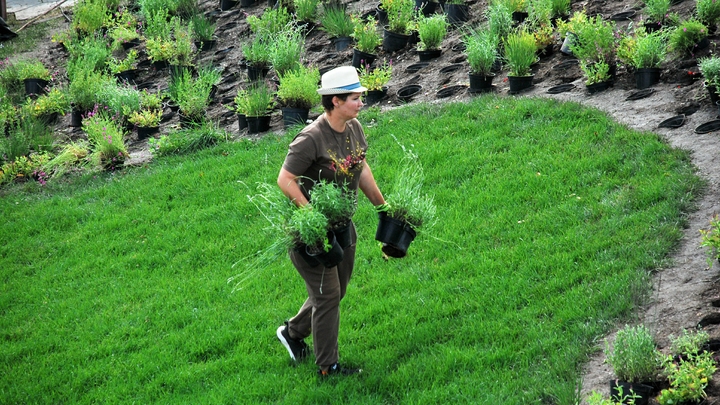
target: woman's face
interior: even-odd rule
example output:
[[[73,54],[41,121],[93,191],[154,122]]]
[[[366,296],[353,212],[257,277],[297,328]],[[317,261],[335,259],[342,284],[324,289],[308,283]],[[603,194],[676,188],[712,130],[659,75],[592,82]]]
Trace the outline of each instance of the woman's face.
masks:
[[[336,97],[338,103],[334,110],[336,112],[346,120],[349,120],[353,118],[357,118],[358,114],[364,105],[361,99],[361,93],[351,93],[344,101]]]

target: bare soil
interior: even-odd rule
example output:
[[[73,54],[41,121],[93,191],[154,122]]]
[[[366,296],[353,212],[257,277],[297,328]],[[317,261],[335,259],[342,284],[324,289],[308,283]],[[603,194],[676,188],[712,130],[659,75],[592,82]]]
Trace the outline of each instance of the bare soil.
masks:
[[[655,334],[660,348],[667,352],[670,335],[678,335],[683,329],[702,327],[715,339],[720,338],[720,280],[716,266],[708,269],[704,250],[699,248],[700,236],[698,230],[707,227],[712,216],[720,211],[720,133],[696,134],[695,127],[718,118],[718,108],[711,104],[707,91],[698,77],[697,58],[716,52],[720,39],[717,35],[710,37],[711,45],[692,57],[665,63],[660,83],[652,87],[652,94],[640,100],[625,100],[636,91],[634,75],[620,65],[613,88],[592,95],[587,92],[579,66],[562,67],[558,65],[572,58],[558,52],[559,42],[550,56],[541,58],[535,69],[534,86],[518,95],[510,95],[506,71],[499,72],[495,78],[493,92],[500,96],[523,97],[553,97],[560,100],[577,102],[605,111],[615,119],[633,129],[658,133],[672,146],[689,150],[700,175],[707,181],[707,189],[697,202],[697,210],[688,214],[685,234],[673,255],[671,265],[656,271],[653,277],[654,291],[651,300],[638,310],[636,322],[646,324]],[[396,91],[406,84],[420,84],[423,89],[411,102],[440,102],[469,100],[467,66],[462,51],[453,49],[461,43],[459,29],[453,29],[445,40],[442,55],[419,72],[407,72],[407,67],[418,62],[418,55],[411,46],[391,54],[380,51],[379,58],[392,59],[394,70],[387,97],[379,103],[382,109],[390,109],[405,104],[397,100]],[[223,80],[207,115],[238,138],[249,135],[238,132],[236,117],[223,105],[231,104],[238,87],[247,82],[240,44],[251,33],[245,19],[246,14],[259,15],[268,4],[263,0],[251,7],[219,11],[218,1],[200,0],[201,10],[216,19],[218,43],[214,50],[200,54],[199,63],[211,62],[222,69]],[[352,49],[337,51],[326,33],[316,29],[308,34],[306,60],[322,68],[351,64]],[[589,359],[583,371],[582,398],[594,389],[607,395],[609,381],[614,377],[602,354],[603,339],[599,339],[597,353]],[[591,15],[600,14],[608,19],[620,12],[637,11],[632,21],[636,24],[641,21],[641,13],[635,3],[609,0],[574,1],[573,10],[585,9]],[[140,87],[166,88],[168,72],[153,70],[142,51],[140,73],[136,81]],[[63,49],[49,41],[40,44],[33,54],[62,72],[67,57]],[[146,140],[138,141],[134,132],[130,137],[131,164],[143,164],[151,159]],[[373,12],[378,2],[343,0],[349,10],[363,14]],[[480,21],[487,1],[470,0],[470,25]],[[660,121],[680,114],[687,116],[684,125],[676,129],[658,128]],[[69,114],[57,126],[57,131],[68,138],[82,136],[78,130],[69,129]],[[720,404],[720,382],[711,383],[705,404]],[[696,2],[687,0],[670,8],[684,17],[692,14]],[[178,116],[168,108],[164,115],[163,132],[178,123]],[[548,88],[567,83],[574,85],[571,91],[552,95],[547,93]],[[283,132],[280,111],[275,111],[272,121],[272,131]],[[437,92],[445,88],[457,89],[450,96],[439,98]],[[64,16],[55,14],[61,30],[69,27]],[[619,28],[627,28],[632,20],[616,21]],[[440,72],[446,67],[458,67],[453,72]],[[16,22],[15,29],[25,22]],[[611,342],[614,334],[607,337]]]

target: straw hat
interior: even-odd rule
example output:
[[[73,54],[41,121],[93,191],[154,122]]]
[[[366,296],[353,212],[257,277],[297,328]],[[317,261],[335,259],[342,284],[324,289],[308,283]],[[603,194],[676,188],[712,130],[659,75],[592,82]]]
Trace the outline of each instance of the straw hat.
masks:
[[[321,88],[316,91],[321,95],[330,95],[365,92],[368,88],[361,86],[356,69],[352,66],[343,66],[331,70],[322,75],[321,82]]]

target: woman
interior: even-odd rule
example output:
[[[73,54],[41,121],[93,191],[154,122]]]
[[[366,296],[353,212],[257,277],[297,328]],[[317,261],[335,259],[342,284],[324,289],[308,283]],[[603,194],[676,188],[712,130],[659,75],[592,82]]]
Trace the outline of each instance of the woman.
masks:
[[[346,66],[333,69],[323,75],[318,93],[322,95],[322,103],[325,111],[320,117],[298,134],[292,142],[278,177],[278,185],[284,194],[300,207],[308,204],[310,191],[315,182],[321,179],[341,185],[345,185],[354,192],[359,188],[376,207],[385,206],[385,201],[375,181],[370,168],[365,159],[367,144],[362,127],[356,118],[363,105],[360,94],[367,90],[360,85],[355,67]],[[360,369],[344,368],[338,364],[339,305],[344,295],[353,270],[357,235],[351,221],[351,241],[349,246],[345,247],[342,261],[334,267],[326,268],[321,264],[312,267],[294,250],[290,250],[290,260],[305,281],[308,297],[296,316],[277,329],[277,336],[295,361],[302,360],[307,354],[307,346],[303,340],[312,333],[318,373],[323,376],[334,374],[359,374]]]

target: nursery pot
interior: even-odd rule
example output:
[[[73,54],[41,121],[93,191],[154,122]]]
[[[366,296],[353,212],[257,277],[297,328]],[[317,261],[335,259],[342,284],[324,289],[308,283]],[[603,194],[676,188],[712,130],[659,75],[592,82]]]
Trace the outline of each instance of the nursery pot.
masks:
[[[338,37],[333,39],[336,51],[342,51],[348,48],[352,42],[352,38],[350,37]]]
[[[647,33],[649,34],[656,31],[660,30],[662,26],[660,22],[646,22],[643,24],[645,28]]]
[[[590,85],[586,85],[587,91],[588,89],[589,94],[594,94],[605,90],[612,86],[612,81],[605,81],[603,82],[595,83]]]
[[[341,248],[344,249],[351,245],[352,241],[352,235],[354,229],[352,225],[352,222],[348,221],[348,223],[341,227],[333,228],[331,232],[334,234],[337,241]]]
[[[240,0],[240,6],[243,7],[249,7],[255,4],[256,0]]]
[[[221,11],[225,11],[230,9],[237,5],[237,1],[235,0],[220,0],[220,9]]]
[[[117,80],[121,82],[130,83],[134,82],[134,80],[136,76],[136,71],[135,69],[131,69],[125,71],[119,72],[114,75]]]
[[[453,25],[459,25],[464,23],[469,20],[469,6],[466,4],[445,4],[445,12],[447,16],[448,22]]]
[[[643,68],[635,70],[636,88],[639,89],[644,89],[650,87],[654,84],[659,83],[661,70],[660,68]]]
[[[384,87],[380,90],[368,90],[364,98],[364,102],[369,105],[377,103],[385,97],[387,93],[387,87]]]
[[[298,246],[294,249],[312,268],[322,264],[325,268],[330,268],[334,267],[343,260],[344,251],[333,232],[328,232],[327,234],[328,242],[332,245],[330,251],[326,252],[320,248],[320,253],[313,252],[313,249],[305,245]]]
[[[488,92],[492,91],[492,82],[495,76],[496,75],[473,74],[469,72],[469,87],[468,91],[471,93],[481,93]]]
[[[417,53],[421,62],[428,61],[438,58],[441,56],[441,49],[433,49],[429,50],[419,51]]]
[[[138,39],[135,39],[121,43],[124,50],[127,50],[135,47],[139,45],[140,45],[141,41]]]
[[[420,10],[425,17],[429,16],[435,12],[438,3],[427,0],[415,0],[415,9]]]
[[[378,225],[376,233],[375,239],[383,243],[382,251],[390,257],[399,258],[406,256],[409,246],[416,236],[415,230],[408,224],[388,216],[386,212],[380,212]]]
[[[285,128],[287,128],[299,124],[305,124],[308,118],[309,113],[309,109],[299,108],[293,108],[287,107],[282,109],[283,124]]]
[[[139,140],[147,138],[154,134],[158,133],[159,131],[159,126],[154,126],[156,127],[137,127],[138,138]]]
[[[210,40],[196,41],[194,42],[197,49],[204,52],[212,50],[216,45],[216,40],[212,39]]]
[[[249,126],[245,115],[243,114],[237,114],[238,120],[239,130],[241,131]]]
[[[416,95],[422,90],[422,86],[417,84],[411,84],[400,88],[397,92],[397,99],[404,102],[408,102]]]
[[[635,395],[640,397],[635,398],[634,405],[647,405],[650,397],[652,396],[654,389],[652,386],[638,383],[632,383],[616,380],[612,380],[610,383],[611,398],[616,401],[621,401],[618,387],[622,387],[622,397],[629,396],[632,391]],[[630,402],[630,398],[629,398],[621,402],[627,404]]]
[[[364,65],[371,65],[377,59],[377,55],[364,52],[357,50],[359,49],[354,49],[353,52],[352,66],[358,69]]]
[[[409,39],[409,35],[389,31],[387,27],[384,30],[383,42],[382,45],[384,50],[391,52],[403,49],[407,44]]]
[[[153,61],[152,65],[155,70],[157,71],[162,70],[167,68],[169,64],[168,61],[164,60],[161,60],[157,61]]]
[[[266,115],[264,116],[248,116],[246,117],[248,128],[248,133],[252,134],[269,131],[270,127],[271,115]]]
[[[378,6],[376,8],[376,14],[379,26],[380,25],[387,25],[389,22],[388,18],[387,11]]]
[[[250,65],[252,64],[247,64],[247,68],[248,78],[251,81],[263,80],[269,71],[269,68],[265,67],[257,67]]]
[[[710,85],[706,84],[707,89],[712,103],[715,104],[719,101],[720,101],[720,95],[717,90],[715,86]]]
[[[73,127],[81,127],[82,125],[82,119],[83,111],[74,109],[71,112],[70,126]]]
[[[25,91],[27,96],[34,97],[45,93],[45,88],[48,84],[48,81],[46,80],[34,78],[25,78],[24,81]]]
[[[509,90],[510,94],[515,94],[525,89],[532,87],[534,75],[528,76],[508,76]]]
[[[528,12],[520,11],[513,11],[512,14],[512,20],[518,24],[522,23],[523,22],[528,18],[529,14]]]

